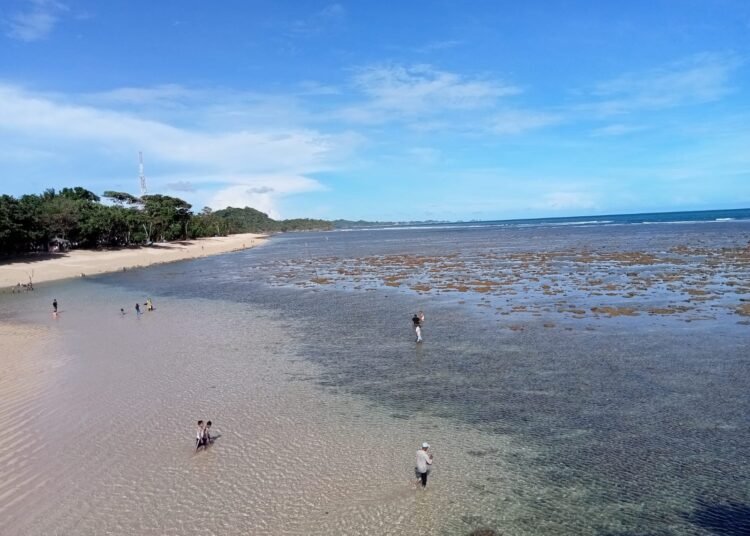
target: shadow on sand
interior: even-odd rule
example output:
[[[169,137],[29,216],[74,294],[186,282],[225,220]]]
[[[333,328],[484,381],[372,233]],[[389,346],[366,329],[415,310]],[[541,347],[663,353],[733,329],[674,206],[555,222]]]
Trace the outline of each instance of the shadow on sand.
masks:
[[[28,264],[59,258],[63,258],[67,256],[67,252],[56,252],[54,253],[41,252],[37,253],[31,253],[18,255],[0,256],[0,266],[15,263],[23,263]]]

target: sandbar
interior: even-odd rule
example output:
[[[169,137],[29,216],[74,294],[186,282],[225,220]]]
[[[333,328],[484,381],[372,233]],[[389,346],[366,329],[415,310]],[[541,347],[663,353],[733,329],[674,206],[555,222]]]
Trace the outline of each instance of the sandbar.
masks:
[[[215,237],[155,244],[148,247],[101,250],[75,250],[47,256],[28,256],[0,264],[0,289],[8,289],[19,284],[28,284],[31,277],[33,284],[124,270],[156,264],[190,259],[230,252],[254,247],[264,242],[266,235],[249,233],[219,237]]]

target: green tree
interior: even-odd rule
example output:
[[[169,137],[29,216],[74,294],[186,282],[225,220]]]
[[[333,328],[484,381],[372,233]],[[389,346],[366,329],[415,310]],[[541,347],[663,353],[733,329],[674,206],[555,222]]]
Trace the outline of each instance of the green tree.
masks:
[[[74,200],[67,197],[57,196],[45,200],[42,206],[42,222],[51,236],[76,241],[77,237],[75,232],[78,228],[81,215],[80,208],[80,204]]]
[[[81,187],[76,187],[72,188],[64,188],[60,191],[59,196],[78,201],[83,201],[94,202],[98,203],[100,200],[99,196],[98,196],[92,192]]]
[[[159,241],[172,240],[188,237],[188,227],[191,215],[190,204],[181,199],[163,195],[155,194],[140,197],[143,202],[147,221],[149,240],[159,239]]]
[[[28,235],[22,224],[21,207],[18,200],[8,195],[2,195],[0,198],[0,252],[5,253],[24,251],[28,245]]]
[[[41,196],[32,194],[23,195],[19,200],[19,209],[20,207],[19,221],[26,234],[27,245],[25,250],[30,251],[47,250],[48,248],[50,233],[43,220],[43,210],[45,199],[54,199],[54,190],[52,190],[53,196],[51,197],[47,195],[48,191]]]
[[[121,206],[125,205],[134,206],[138,205],[142,205],[141,199],[137,197],[125,192],[109,191],[105,191],[102,196],[111,200],[115,203]]]

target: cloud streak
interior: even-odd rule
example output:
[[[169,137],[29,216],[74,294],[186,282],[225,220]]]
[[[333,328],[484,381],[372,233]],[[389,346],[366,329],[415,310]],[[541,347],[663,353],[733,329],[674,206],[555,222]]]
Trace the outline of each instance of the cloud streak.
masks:
[[[346,11],[343,5],[337,3],[333,3],[327,5],[307,18],[294,20],[289,30],[292,35],[308,36],[322,33],[328,28],[342,24],[346,17]]]
[[[485,108],[494,104],[499,98],[517,94],[521,91],[518,87],[497,81],[465,78],[457,74],[438,70],[428,65],[419,65],[407,66],[396,64],[387,64],[366,67],[358,70],[354,78],[354,86],[368,99],[365,103],[342,110],[341,115],[344,119],[361,123],[380,123],[391,120],[417,118],[415,117],[435,115],[448,111],[465,111]]]
[[[7,28],[6,35],[11,38],[25,42],[31,42],[41,40],[48,37],[60,19],[62,14],[69,9],[65,4],[52,0],[29,0],[29,8],[24,11],[19,11],[12,14],[4,21]]]
[[[591,94],[596,101],[587,107],[596,114],[606,117],[640,111],[649,111],[710,102],[720,99],[732,91],[729,81],[732,72],[743,63],[735,56],[704,53],[657,69],[641,73],[629,73],[597,85]]]

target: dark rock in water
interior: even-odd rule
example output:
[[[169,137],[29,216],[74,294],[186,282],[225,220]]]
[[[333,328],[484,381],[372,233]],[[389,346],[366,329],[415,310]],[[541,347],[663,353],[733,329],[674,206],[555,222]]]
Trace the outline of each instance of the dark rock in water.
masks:
[[[486,528],[477,528],[470,532],[467,536],[501,536],[499,533],[492,529]]]

